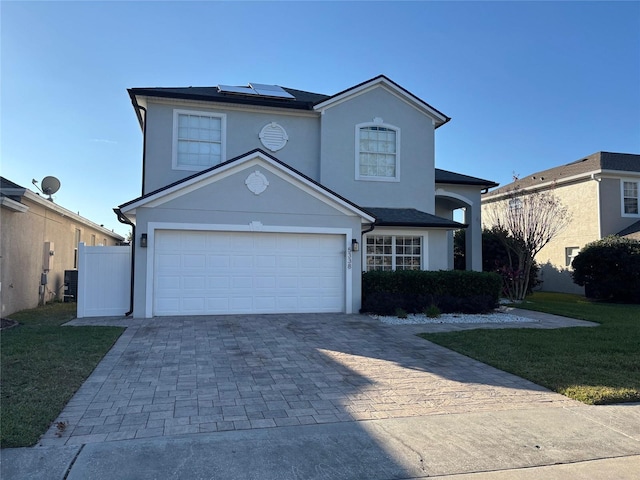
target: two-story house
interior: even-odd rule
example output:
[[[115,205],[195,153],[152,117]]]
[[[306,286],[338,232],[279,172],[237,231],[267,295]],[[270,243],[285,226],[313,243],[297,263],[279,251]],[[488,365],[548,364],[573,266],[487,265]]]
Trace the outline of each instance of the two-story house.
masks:
[[[582,247],[588,243],[612,235],[640,239],[640,212],[639,208],[640,176],[640,155],[619,153],[598,152],[568,164],[531,174],[483,195],[482,199],[483,209],[492,208],[496,203],[510,196],[516,188],[523,194],[533,191],[548,192],[554,195],[569,209],[572,219],[570,225],[537,254],[536,260],[541,267],[540,276],[542,290],[584,294],[584,288],[573,283],[571,276],[571,263]]]
[[[144,136],[142,195],[115,210],[121,220],[135,225],[133,312],[135,317],[239,313],[325,312],[358,312],[361,302],[361,272],[372,269],[416,269],[435,270],[452,268],[452,230],[468,227],[469,269],[481,270],[480,193],[494,182],[434,168],[434,131],[451,119],[385,76],[379,76],[331,96],[269,85],[168,88],[135,88],[128,90]],[[464,225],[453,220],[453,210],[465,208]]]

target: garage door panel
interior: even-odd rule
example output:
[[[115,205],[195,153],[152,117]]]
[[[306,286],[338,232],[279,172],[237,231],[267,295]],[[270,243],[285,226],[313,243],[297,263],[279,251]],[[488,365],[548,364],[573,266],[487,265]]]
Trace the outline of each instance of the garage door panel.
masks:
[[[165,268],[179,268],[181,265],[181,256],[178,254],[160,254],[158,257],[158,263],[161,267]]]
[[[182,288],[187,291],[192,290],[202,290],[200,291],[206,290],[206,277],[202,276],[193,277],[189,276],[190,277],[184,277]]]
[[[208,255],[207,260],[207,268],[211,269],[215,269],[219,268],[221,269],[230,267],[230,259],[228,255],[216,254],[218,255]]]
[[[272,289],[277,287],[277,278],[274,276],[265,276],[263,277],[259,277],[255,278],[254,288],[259,289]]]
[[[342,312],[345,307],[344,236],[334,235],[246,232],[157,231],[155,236],[154,287],[154,315],[302,312]]]
[[[181,310],[185,313],[197,314],[201,314],[205,312],[205,304],[206,302],[204,297],[183,297],[181,303]]]
[[[257,268],[267,268],[272,269],[277,266],[277,255],[257,255],[255,259],[255,264]]]
[[[183,263],[182,261],[182,266],[188,268],[202,268],[202,269],[206,268],[206,256],[202,254],[198,255],[190,254],[184,254],[182,257]]]
[[[278,261],[277,263],[278,267],[285,268],[283,267],[297,269],[298,267],[298,257],[284,254],[279,256],[278,257]]]
[[[207,237],[205,232],[195,232],[194,231],[195,235],[191,234],[187,234],[187,232],[183,232],[180,236],[180,245],[183,249],[190,250],[205,250],[207,247]]]

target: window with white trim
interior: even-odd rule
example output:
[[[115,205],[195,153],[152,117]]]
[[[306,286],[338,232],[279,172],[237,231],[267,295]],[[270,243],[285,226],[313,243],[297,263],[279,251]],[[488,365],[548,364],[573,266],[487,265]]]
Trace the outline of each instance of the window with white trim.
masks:
[[[623,215],[634,216],[639,216],[639,199],[640,181],[630,181],[624,180],[622,183],[622,209]]]
[[[571,267],[572,265],[573,260],[576,258],[579,253],[580,249],[579,247],[565,247],[565,266],[567,267]]]
[[[396,127],[379,123],[367,123],[356,125],[356,179],[362,180],[399,181],[399,143],[400,131]]]
[[[422,261],[422,237],[418,236],[404,236],[382,235],[372,236],[370,235],[366,237],[366,271],[383,270],[387,271],[396,270],[420,270]]]
[[[222,114],[217,114],[198,111],[174,110],[173,169],[198,171],[218,164],[224,161],[225,151],[226,116]]]

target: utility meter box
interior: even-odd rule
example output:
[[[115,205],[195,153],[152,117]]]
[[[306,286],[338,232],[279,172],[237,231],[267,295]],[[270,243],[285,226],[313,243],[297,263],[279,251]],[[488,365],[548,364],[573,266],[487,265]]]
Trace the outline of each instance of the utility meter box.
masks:
[[[54,242],[44,242],[43,263],[43,270],[47,271],[51,270],[53,259],[55,252]]]

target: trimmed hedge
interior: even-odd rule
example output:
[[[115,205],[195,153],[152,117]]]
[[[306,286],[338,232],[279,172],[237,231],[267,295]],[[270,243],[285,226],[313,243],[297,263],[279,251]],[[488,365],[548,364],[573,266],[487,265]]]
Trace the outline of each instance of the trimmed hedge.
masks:
[[[608,236],[603,239],[589,243],[584,247],[572,262],[573,270],[572,275],[575,283],[585,287],[585,295],[589,298],[612,301],[640,303],[640,241],[614,236]]]
[[[393,315],[398,307],[410,313],[421,313],[432,306],[436,306],[443,313],[485,313],[491,311],[497,307],[502,287],[502,278],[495,273],[466,271],[428,271],[407,270],[403,271],[372,271],[363,273],[362,292],[362,307],[361,312],[382,315]]]

